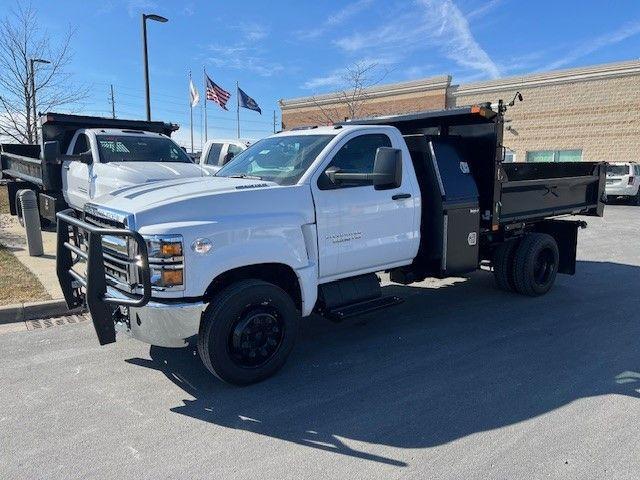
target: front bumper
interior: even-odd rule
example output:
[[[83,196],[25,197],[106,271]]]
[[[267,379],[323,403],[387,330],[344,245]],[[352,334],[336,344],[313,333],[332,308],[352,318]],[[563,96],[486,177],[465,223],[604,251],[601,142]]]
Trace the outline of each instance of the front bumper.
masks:
[[[198,333],[201,316],[206,304],[200,301],[178,303],[178,301],[151,298],[151,288],[148,257],[146,244],[140,234],[131,230],[119,228],[101,228],[79,219],[70,211],[57,213],[57,274],[68,308],[86,305],[89,310],[100,345],[116,342],[116,330],[125,332],[134,338],[153,345],[168,347],[183,347],[188,338]],[[103,251],[103,236],[132,238],[137,244],[136,258],[116,259],[121,263],[134,265],[139,270],[138,281],[131,293],[125,293],[112,284],[105,273],[105,262],[114,261],[114,257]],[[79,273],[73,266],[86,260],[86,274]],[[85,236],[86,242],[78,240]]]
[[[167,303],[153,300],[143,307],[128,307],[127,321],[119,321],[115,323],[116,331],[124,333],[142,342],[158,346],[172,348],[178,348],[186,346],[189,338],[198,334],[202,314],[207,306],[205,302],[181,303]]]

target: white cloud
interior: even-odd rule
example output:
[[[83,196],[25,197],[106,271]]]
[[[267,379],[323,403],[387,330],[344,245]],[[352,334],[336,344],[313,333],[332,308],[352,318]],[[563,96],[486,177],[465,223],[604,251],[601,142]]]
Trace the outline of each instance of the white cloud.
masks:
[[[467,13],[466,16],[467,20],[469,20],[482,17],[495,7],[501,4],[505,0],[490,0],[484,2],[481,6]]]
[[[243,35],[246,40],[251,42],[263,39],[268,35],[268,29],[264,26],[254,22],[242,22],[234,27],[234,28],[240,31]]]
[[[263,77],[269,77],[274,75],[283,71],[284,67],[279,62],[272,62],[265,59],[260,55],[260,50],[241,44],[227,46],[215,45],[209,45],[208,49],[212,56],[208,56],[206,60],[212,65],[221,68],[249,71]]]
[[[623,25],[619,28],[615,30],[591,39],[568,53],[563,57],[545,66],[542,70],[550,70],[557,69],[570,64],[578,59],[586,56],[604,47],[618,43],[636,35],[640,34],[640,22],[632,22]]]
[[[329,29],[342,24],[372,4],[373,0],[356,0],[331,15],[318,27],[305,30],[299,30],[293,33],[300,39],[310,39],[317,38],[323,34]]]
[[[390,54],[400,56],[410,51],[423,50],[436,47],[443,55],[452,60],[462,68],[482,72],[486,77],[495,78],[500,77],[500,69],[487,53],[479,44],[472,33],[468,21],[452,0],[419,0],[416,4],[420,10],[397,16],[380,27],[341,38],[333,43],[347,53],[367,53],[371,55]],[[417,27],[407,28],[407,25],[417,25]]]

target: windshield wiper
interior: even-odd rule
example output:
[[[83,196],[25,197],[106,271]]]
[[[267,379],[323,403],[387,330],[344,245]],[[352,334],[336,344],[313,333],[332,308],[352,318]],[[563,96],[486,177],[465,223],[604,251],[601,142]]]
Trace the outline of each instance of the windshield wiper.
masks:
[[[228,178],[238,178],[247,179],[262,180],[262,177],[253,175],[243,174],[235,174],[233,175],[229,175]]]

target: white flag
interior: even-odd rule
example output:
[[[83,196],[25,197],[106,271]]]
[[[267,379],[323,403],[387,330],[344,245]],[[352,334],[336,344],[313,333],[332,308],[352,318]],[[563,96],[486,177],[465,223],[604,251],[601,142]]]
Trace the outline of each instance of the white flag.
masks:
[[[191,79],[190,78],[190,83],[189,87],[190,95],[191,107],[196,107],[199,102],[199,98],[200,100],[199,94],[196,88]]]

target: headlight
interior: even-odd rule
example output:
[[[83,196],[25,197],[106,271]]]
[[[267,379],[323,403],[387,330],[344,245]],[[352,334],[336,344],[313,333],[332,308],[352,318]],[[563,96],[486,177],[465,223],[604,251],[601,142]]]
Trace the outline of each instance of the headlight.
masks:
[[[146,242],[148,251],[151,285],[157,289],[163,289],[182,290],[184,287],[184,261],[183,256],[184,252],[182,235],[142,235]]]
[[[183,243],[181,235],[155,235],[151,236],[144,236],[146,243],[147,243],[148,255],[150,259],[163,259],[177,257],[181,257],[183,254]]]

